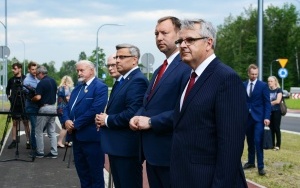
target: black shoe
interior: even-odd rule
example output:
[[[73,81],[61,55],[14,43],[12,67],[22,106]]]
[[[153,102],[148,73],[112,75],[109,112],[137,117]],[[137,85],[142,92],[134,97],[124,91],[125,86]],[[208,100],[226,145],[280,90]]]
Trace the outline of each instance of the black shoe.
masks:
[[[255,168],[255,164],[246,163],[243,168],[244,169],[246,169]]]
[[[29,157],[36,158],[43,158],[44,156],[44,154],[40,154],[35,151],[33,151],[29,153]]]
[[[26,143],[26,149],[31,149],[31,146],[28,140]]]
[[[266,173],[264,169],[259,169],[258,171],[259,175],[264,176]]]
[[[12,142],[8,147],[8,149],[11,149],[16,148],[16,141],[14,139]]]
[[[51,152],[47,154],[43,157],[47,158],[51,158],[56,159],[57,157],[57,155],[53,155]]]

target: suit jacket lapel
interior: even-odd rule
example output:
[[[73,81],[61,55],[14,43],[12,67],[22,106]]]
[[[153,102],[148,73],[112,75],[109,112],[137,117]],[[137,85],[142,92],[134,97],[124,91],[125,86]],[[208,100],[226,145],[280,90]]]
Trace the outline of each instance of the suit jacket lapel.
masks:
[[[138,69],[136,69],[129,74],[124,80],[121,85],[117,86],[119,87],[115,89],[117,90],[114,90],[114,92],[112,92],[109,98],[108,105],[107,103],[107,107],[108,109],[114,99],[122,89],[123,88],[128,84],[129,84],[129,83],[134,75],[138,72],[140,72],[140,71],[139,67]]]
[[[80,91],[79,91],[80,93],[78,97],[75,105],[81,101],[89,91],[89,88],[93,87],[93,86],[95,83],[97,78],[93,78],[95,79],[89,84],[91,85],[85,86],[82,85],[82,87]]]
[[[190,91],[189,95],[188,95],[183,103],[180,113],[180,117],[183,115],[187,107],[191,102],[192,100],[199,91],[205,82],[211,75],[214,71],[216,65],[220,63],[216,57],[205,69],[198,79],[193,87]],[[180,118],[177,120],[179,121]]]
[[[174,60],[172,62],[166,70],[163,75],[159,82],[156,86],[152,92],[150,97],[151,97],[148,101],[147,98],[149,97],[147,97],[145,102],[148,103],[149,103],[150,100],[151,102],[151,98],[155,95],[158,90],[159,87],[161,87],[164,81],[173,71],[179,64],[181,62],[179,54],[174,58]],[[149,93],[150,93],[152,87],[153,87],[154,82],[155,78],[154,80],[153,78],[150,84],[150,86],[152,86],[147,88],[149,89],[150,87]],[[157,70],[155,75],[152,76],[156,76],[154,78],[157,76],[158,72]],[[161,65],[158,70],[160,69],[162,65]]]

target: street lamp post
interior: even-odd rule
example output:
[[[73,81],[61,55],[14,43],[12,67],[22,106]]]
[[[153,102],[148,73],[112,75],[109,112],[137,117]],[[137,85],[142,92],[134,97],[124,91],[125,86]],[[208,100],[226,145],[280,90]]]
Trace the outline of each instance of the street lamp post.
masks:
[[[22,40],[18,40],[21,41],[23,44],[23,73],[25,76],[25,48],[26,50],[25,46],[25,42]]]
[[[125,26],[122,24],[103,24],[98,28],[97,33],[97,35],[96,39],[97,37],[96,42],[96,75],[98,78],[98,34],[100,29],[105,26]]]
[[[270,63],[270,76],[274,75],[273,74],[272,69],[272,63],[277,61],[278,63],[278,59],[274,60]]]
[[[0,83],[6,87],[3,87],[3,92],[5,91],[7,84],[7,58],[8,57],[4,58],[4,65],[2,69],[4,73],[3,75],[4,77],[2,82]],[[0,22],[3,26],[5,29],[5,44],[6,48],[8,46],[7,35],[7,0],[5,0],[5,24],[3,24],[0,20]],[[4,99],[4,95],[2,95],[2,110],[4,109],[4,105],[3,103]]]

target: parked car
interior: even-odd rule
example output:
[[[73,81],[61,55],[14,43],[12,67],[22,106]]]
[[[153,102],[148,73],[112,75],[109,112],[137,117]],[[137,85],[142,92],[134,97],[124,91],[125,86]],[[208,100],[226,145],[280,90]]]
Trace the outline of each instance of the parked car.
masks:
[[[287,90],[283,90],[283,98],[289,98],[290,94]]]

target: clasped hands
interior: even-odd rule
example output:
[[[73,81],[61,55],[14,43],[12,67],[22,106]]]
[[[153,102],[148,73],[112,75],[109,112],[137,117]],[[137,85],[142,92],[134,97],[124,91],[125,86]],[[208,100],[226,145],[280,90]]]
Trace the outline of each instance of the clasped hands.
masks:
[[[149,124],[149,119],[150,119],[149,117],[141,116],[135,116],[131,118],[129,123],[130,129],[134,131],[141,130],[149,129],[152,126],[150,125]]]
[[[96,114],[95,119],[95,125],[96,123],[97,130],[99,130],[101,126],[106,126],[105,121],[105,120],[108,115],[105,113],[99,113],[101,114]]]

